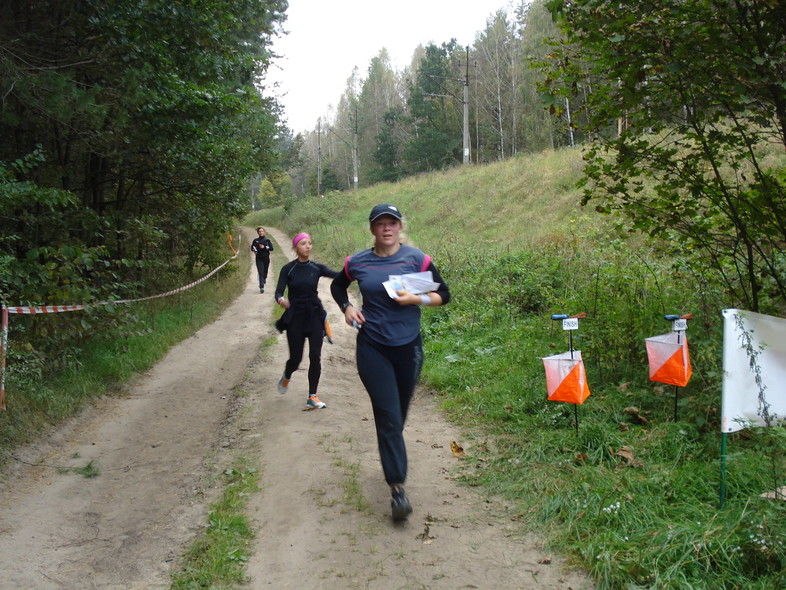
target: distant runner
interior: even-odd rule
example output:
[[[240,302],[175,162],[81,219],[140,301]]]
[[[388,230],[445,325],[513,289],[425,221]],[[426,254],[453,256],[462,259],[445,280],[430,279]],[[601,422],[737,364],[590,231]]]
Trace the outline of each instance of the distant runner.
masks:
[[[260,293],[264,293],[265,287],[270,261],[270,253],[274,250],[273,245],[270,239],[266,237],[266,233],[264,227],[257,227],[258,237],[253,240],[251,245],[251,249],[256,255],[256,265],[258,273]]]

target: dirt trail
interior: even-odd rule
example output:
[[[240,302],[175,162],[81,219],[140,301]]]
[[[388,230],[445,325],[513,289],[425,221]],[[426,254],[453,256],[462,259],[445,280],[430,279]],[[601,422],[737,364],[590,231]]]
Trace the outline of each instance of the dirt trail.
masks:
[[[249,588],[345,589],[592,589],[584,575],[562,569],[559,560],[544,552],[535,536],[521,536],[502,505],[456,484],[454,473],[459,461],[450,451],[450,441],[462,441],[459,433],[441,417],[430,394],[418,391],[405,433],[410,457],[409,494],[415,510],[407,522],[394,526],[389,517],[389,493],[381,475],[369,402],[354,369],[354,330],[344,325],[328,293],[328,281],[323,279],[320,293],[332,320],[335,344],[324,344],[320,397],[329,407],[305,412],[307,358],[295,374],[287,395],[278,395],[275,386],[287,357],[286,340],[272,328],[273,291],[283,251],[290,258],[289,238],[271,227],[267,232],[278,245],[265,294],[259,294],[253,267],[245,290],[219,319],[172,349],[162,361],[128,387],[126,396],[104,399],[39,443],[21,449],[0,478],[0,589],[168,589],[170,570],[203,524],[208,502],[214,495],[212,476],[237,454],[259,458],[262,489],[251,499],[249,510],[257,531],[254,553],[248,564]],[[62,468],[81,467],[92,461],[100,474],[90,480]],[[276,343],[263,353],[261,341],[276,335]]]

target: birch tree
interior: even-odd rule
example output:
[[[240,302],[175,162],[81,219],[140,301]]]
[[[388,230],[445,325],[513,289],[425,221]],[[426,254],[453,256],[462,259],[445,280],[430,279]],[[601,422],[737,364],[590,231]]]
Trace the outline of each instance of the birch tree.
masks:
[[[503,10],[499,10],[487,20],[486,27],[477,37],[474,45],[477,62],[479,117],[482,151],[481,159],[503,159],[515,153],[517,102],[518,46],[515,42],[515,27]]]

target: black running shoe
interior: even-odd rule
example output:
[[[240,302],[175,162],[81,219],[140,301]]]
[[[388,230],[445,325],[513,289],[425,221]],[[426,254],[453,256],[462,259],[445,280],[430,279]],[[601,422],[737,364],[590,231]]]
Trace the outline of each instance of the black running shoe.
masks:
[[[391,505],[393,520],[398,521],[406,519],[413,510],[408,498],[403,488],[399,488],[392,492]]]

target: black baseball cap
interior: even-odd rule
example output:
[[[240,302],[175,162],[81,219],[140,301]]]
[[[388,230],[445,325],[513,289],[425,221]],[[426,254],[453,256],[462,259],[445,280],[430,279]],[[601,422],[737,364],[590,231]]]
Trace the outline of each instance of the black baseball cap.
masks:
[[[402,214],[398,208],[393,205],[389,204],[377,204],[372,210],[369,216],[369,222],[373,222],[378,218],[383,215],[389,215],[399,220],[403,219],[402,218]]]

